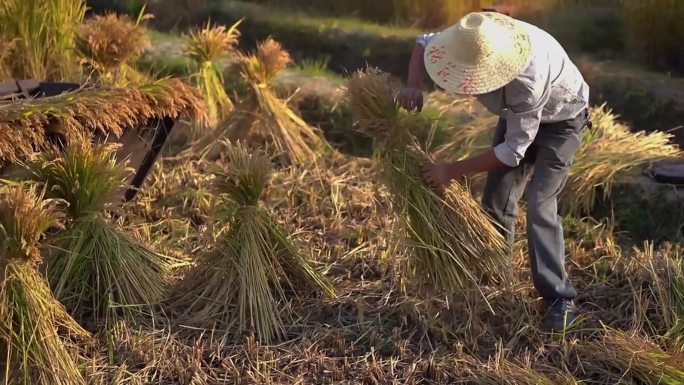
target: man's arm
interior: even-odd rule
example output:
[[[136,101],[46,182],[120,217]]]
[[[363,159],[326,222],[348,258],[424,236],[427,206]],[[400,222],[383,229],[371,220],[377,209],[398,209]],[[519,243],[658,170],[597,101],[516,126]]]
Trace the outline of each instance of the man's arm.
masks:
[[[422,88],[425,69],[424,58],[424,53],[425,47],[436,34],[431,33],[417,36],[415,45],[411,56],[406,87],[402,89],[399,95],[399,102],[401,106],[410,111],[413,110],[421,111],[423,106],[423,93]]]

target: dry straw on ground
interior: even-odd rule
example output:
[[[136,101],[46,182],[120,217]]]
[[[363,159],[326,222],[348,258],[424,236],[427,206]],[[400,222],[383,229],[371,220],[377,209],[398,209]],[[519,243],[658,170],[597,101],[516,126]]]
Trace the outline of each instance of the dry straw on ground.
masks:
[[[70,310],[82,320],[90,319],[98,321],[113,316],[121,315],[131,320],[138,312],[148,312],[151,305],[163,298],[168,277],[175,261],[171,258],[154,251],[119,228],[105,214],[113,194],[120,192],[125,176],[124,168],[117,162],[112,145],[92,145],[89,139],[73,140],[65,150],[52,149],[39,154],[30,166],[33,179],[47,188],[47,196],[67,201],[68,222],[65,230],[51,238],[50,252],[46,257],[46,273],[56,297],[65,303]]]
[[[681,152],[676,145],[671,142],[673,135],[658,131],[649,133],[641,132],[631,132],[627,126],[619,122],[616,115],[604,105],[590,109],[593,127],[585,131],[581,148],[577,153],[569,175],[569,180],[560,197],[561,206],[565,215],[580,215],[590,213],[602,192],[604,198],[609,198],[613,185],[622,178],[629,177],[629,172],[648,164],[654,161],[681,156]]]
[[[79,26],[77,33],[76,49],[81,57],[81,61],[89,72],[95,72],[98,81],[104,84],[121,85],[128,83],[138,84],[145,81],[144,76],[132,67],[133,62],[151,45],[145,28],[139,24],[143,20],[142,16],[134,22],[126,15],[119,15],[112,12],[105,15],[97,15]]]
[[[70,339],[88,338],[88,334],[69,316],[62,305],[53,296],[47,284],[38,271],[41,260],[38,243],[44,232],[50,228],[59,224],[54,202],[43,200],[36,190],[19,185],[11,187],[3,186],[0,190],[0,268],[2,272],[0,279],[0,350],[3,358],[1,362],[3,383],[57,385],[86,384],[78,368],[76,351],[69,343]]]
[[[411,245],[411,268],[417,273],[418,279],[450,294],[466,287],[471,287],[485,277],[504,284],[508,267],[503,236],[468,191],[457,184],[447,189],[445,198],[441,197],[424,183],[420,175],[420,165],[434,159],[417,144],[411,132],[424,122],[417,117],[400,109],[394,98],[397,93],[397,85],[388,75],[373,69],[357,72],[349,81],[348,88],[350,102],[361,130],[377,139],[375,155],[384,181],[391,193],[399,216],[403,220],[407,246]]]
[[[233,53],[240,35],[238,28],[240,20],[227,29],[223,26],[212,26],[209,21],[204,27],[194,30],[183,36],[184,40],[183,54],[195,64],[196,71],[193,77],[196,85],[202,92],[209,107],[209,124],[213,127],[234,108],[233,104],[225,89],[222,69],[219,60]]]
[[[147,124],[151,119],[165,117],[177,118],[188,117],[200,123],[206,121],[206,107],[198,90],[177,79],[162,79],[150,83],[128,88],[89,88],[52,97],[14,101],[10,103],[0,104],[0,162],[18,162],[36,150],[40,150],[48,144],[47,140],[48,134],[60,134],[69,137],[83,133],[101,132],[115,137],[121,136],[126,129],[133,129]]]
[[[227,231],[217,242],[213,250],[204,256],[197,267],[185,277],[178,306],[192,324],[211,328],[217,322],[220,329],[240,334],[246,331],[254,332],[259,340],[267,342],[284,335],[284,322],[291,317],[286,290],[300,293],[304,290],[311,291],[321,291],[329,295],[334,295],[333,288],[327,280],[311,266],[303,254],[280,226],[274,222],[269,212],[260,207],[260,200],[270,180],[273,170],[269,160],[261,153],[250,154],[246,146],[229,144],[226,149],[227,163],[217,170],[215,183],[228,213],[216,219],[229,223]]]
[[[316,129],[310,126],[289,107],[286,100],[279,98],[271,88],[271,80],[291,63],[290,56],[278,42],[270,38],[258,44],[255,51],[250,54],[241,54],[236,57],[236,66],[241,75],[242,81],[248,86],[248,92],[226,119],[212,134],[199,144],[208,157],[215,157],[220,146],[216,140],[227,138],[233,141],[240,140],[255,146],[264,145],[279,155],[283,164],[307,164],[321,156],[321,150],[330,147]]]

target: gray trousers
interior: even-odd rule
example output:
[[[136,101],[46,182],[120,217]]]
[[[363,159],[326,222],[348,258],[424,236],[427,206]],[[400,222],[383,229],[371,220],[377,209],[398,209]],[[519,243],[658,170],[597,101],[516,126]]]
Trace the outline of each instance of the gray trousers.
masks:
[[[569,280],[565,268],[565,251],[563,230],[561,220],[558,214],[557,197],[564,187],[576,152],[580,148],[582,133],[589,120],[586,112],[582,112],[574,119],[541,125],[533,143],[528,149],[524,158],[518,167],[506,167],[488,173],[482,201],[485,208],[504,228],[507,241],[512,246],[515,233],[515,224],[518,213],[518,201],[522,196],[530,176],[532,176],[527,195],[527,235],[530,261],[534,286],[541,296],[548,300],[553,300],[559,298],[572,299],[578,294]],[[493,144],[497,145],[504,141],[506,129],[506,120],[500,119],[497,128]]]

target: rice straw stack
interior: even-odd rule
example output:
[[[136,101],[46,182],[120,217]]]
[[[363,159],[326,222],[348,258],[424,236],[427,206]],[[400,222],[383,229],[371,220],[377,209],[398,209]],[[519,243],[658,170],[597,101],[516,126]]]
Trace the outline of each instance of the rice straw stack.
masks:
[[[55,294],[80,319],[93,319],[98,320],[112,316],[131,319],[134,314],[149,310],[150,306],[164,296],[167,279],[175,260],[152,250],[117,227],[106,215],[106,210],[114,195],[120,192],[126,175],[124,167],[116,161],[113,145],[92,145],[88,139],[73,140],[65,150],[51,149],[38,155],[30,165],[33,179],[39,183],[44,183],[49,197],[62,199],[68,203],[68,220],[65,231],[55,236],[51,241],[52,246],[45,262],[46,273]]]
[[[75,352],[70,349],[70,341],[90,337],[67,313],[62,305],[53,296],[47,284],[38,271],[41,260],[38,244],[40,238],[46,230],[60,223],[53,201],[45,200],[34,189],[26,189],[20,185],[0,188],[0,267],[2,274],[0,278],[0,351],[2,356],[0,377],[3,383],[22,384],[63,385],[86,384],[78,368]]]
[[[271,80],[291,63],[290,56],[277,41],[269,38],[259,44],[254,52],[248,55],[240,54],[236,56],[236,64],[242,79],[248,86],[248,92],[214,134],[201,143],[205,156],[215,157],[220,149],[218,140],[227,138],[232,141],[240,140],[254,146],[265,146],[278,155],[282,164],[308,164],[320,156],[320,150],[330,147],[318,131],[306,123],[288,106],[287,101],[279,98],[271,88]]]
[[[563,191],[560,198],[563,215],[580,215],[590,213],[594,206],[601,190],[605,198],[609,197],[614,184],[622,178],[628,177],[630,171],[654,161],[680,156],[682,152],[671,141],[673,135],[658,131],[650,133],[640,132],[631,132],[627,126],[617,121],[617,116],[604,105],[591,109],[593,128],[585,130],[582,146],[576,155],[574,163],[570,171],[567,185]]]
[[[134,22],[126,15],[118,15],[114,13],[109,13],[105,15],[98,15],[82,24],[77,30],[76,49],[81,57],[81,61],[89,71],[94,71],[99,81],[104,84],[115,85],[124,85],[128,83],[138,84],[148,81],[145,76],[132,67],[132,63],[151,45],[145,29],[140,23],[142,16]]]
[[[185,315],[191,324],[203,327],[213,327],[217,319],[220,328],[238,333],[255,331],[257,339],[266,342],[283,335],[284,319],[291,315],[286,291],[320,291],[334,297],[334,290],[328,281],[312,267],[288,235],[273,220],[268,211],[260,207],[259,201],[270,179],[273,167],[262,153],[249,154],[247,146],[229,144],[226,149],[227,163],[215,172],[216,186],[225,205],[226,213],[219,220],[229,223],[227,232],[220,238],[212,251],[204,256],[194,270],[187,275],[181,287],[182,296],[178,301],[178,307],[185,310]]]
[[[405,228],[406,244],[412,248],[410,256],[411,270],[422,283],[429,283],[447,294],[475,285],[484,278],[504,284],[509,268],[505,240],[490,218],[463,186],[456,183],[446,189],[444,199],[425,184],[420,174],[420,164],[433,160],[431,156],[419,146],[411,132],[425,122],[420,117],[400,109],[395,101],[398,86],[389,76],[375,69],[357,72],[348,82],[348,95],[360,129],[376,139],[375,157],[384,183],[390,190],[393,202]]]
[[[150,119],[168,116],[175,119],[185,116],[200,122],[206,121],[206,107],[197,89],[177,79],[163,79],[139,86],[123,88],[106,87],[85,89],[52,97],[16,101],[5,104],[0,103],[0,163],[7,162],[15,163],[25,158],[35,150],[39,150],[46,147],[48,134],[55,133],[65,135],[68,139],[72,136],[84,133],[102,132],[117,137],[121,136],[125,130],[145,125]]]
[[[196,72],[193,76],[197,87],[201,90],[209,109],[209,123],[212,128],[215,124],[234,108],[233,104],[224,87],[223,71],[218,60],[234,52],[234,48],[238,41],[240,35],[237,28],[241,21],[239,21],[227,29],[223,26],[212,26],[210,22],[200,29],[194,30],[183,36],[184,40],[184,55],[190,59],[196,67]]]
[[[647,385],[678,385],[684,383],[684,363],[679,355],[666,352],[652,342],[614,330],[607,330],[605,335],[601,341],[590,341],[575,345],[575,350],[582,367],[583,371],[601,376],[604,383],[631,383]]]

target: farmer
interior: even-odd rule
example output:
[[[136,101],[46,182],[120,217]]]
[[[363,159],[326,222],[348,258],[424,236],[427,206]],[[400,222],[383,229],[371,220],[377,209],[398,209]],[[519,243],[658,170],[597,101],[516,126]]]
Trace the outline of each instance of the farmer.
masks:
[[[548,331],[560,331],[576,318],[574,300],[577,294],[566,273],[563,229],[557,210],[557,198],[564,186],[575,154],[580,147],[583,129],[590,124],[588,112],[589,87],[562,47],[551,35],[537,27],[500,13],[487,11],[470,13],[453,26],[441,32],[419,36],[411,58],[407,87],[402,90],[399,99],[402,106],[409,110],[421,110],[423,105],[422,78],[424,69],[436,84],[446,91],[462,95],[473,95],[491,112],[499,116],[493,147],[486,153],[457,162],[429,164],[423,167],[423,178],[434,187],[440,187],[464,176],[486,172],[487,178],[482,201],[486,209],[504,228],[509,247],[513,244],[518,202],[531,175],[527,199],[527,235],[534,286],[550,307],[542,325]]]

